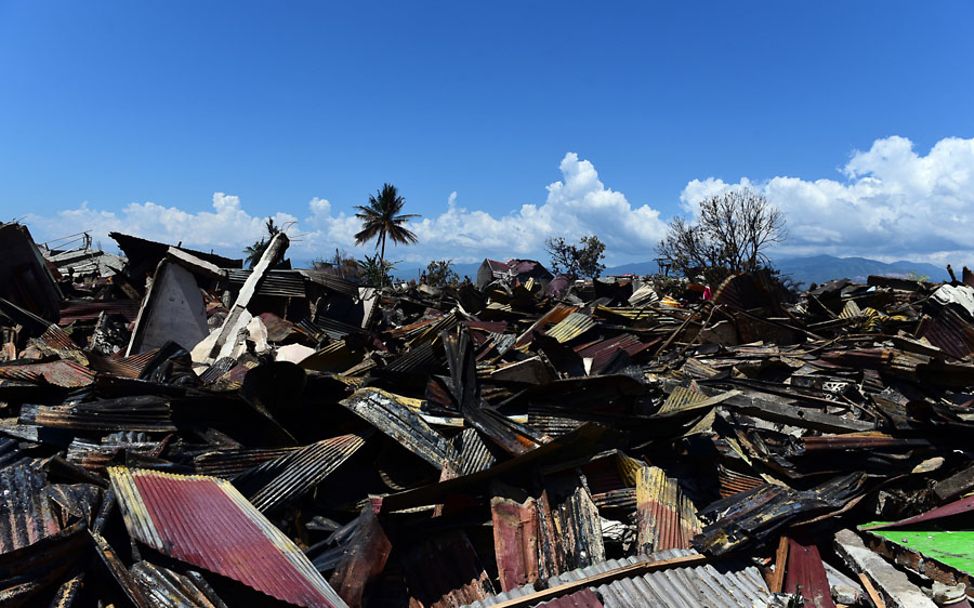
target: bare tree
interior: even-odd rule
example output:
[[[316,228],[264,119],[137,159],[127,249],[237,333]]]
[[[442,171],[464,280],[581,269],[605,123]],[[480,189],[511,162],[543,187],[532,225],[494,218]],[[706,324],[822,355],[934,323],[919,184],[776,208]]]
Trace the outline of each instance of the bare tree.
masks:
[[[659,253],[670,260],[674,269],[689,277],[702,276],[714,286],[730,274],[753,271],[770,265],[765,252],[769,245],[782,241],[786,235],[784,216],[763,195],[748,188],[743,188],[726,191],[700,202],[699,216],[695,224],[678,217],[671,221],[666,235],[659,245]]]

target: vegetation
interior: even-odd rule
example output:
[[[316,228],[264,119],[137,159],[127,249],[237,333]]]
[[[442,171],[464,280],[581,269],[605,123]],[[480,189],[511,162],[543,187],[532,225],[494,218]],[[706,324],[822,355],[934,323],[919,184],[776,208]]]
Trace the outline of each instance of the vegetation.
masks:
[[[784,216],[763,195],[747,188],[728,191],[711,197],[700,203],[699,216],[694,224],[679,217],[671,221],[666,235],[659,247],[660,254],[670,260],[674,269],[690,279],[700,276],[714,287],[731,274],[753,271],[770,266],[765,251],[769,245],[782,241],[786,235]]]
[[[376,194],[369,197],[368,205],[358,205],[356,215],[362,222],[362,229],[355,236],[357,246],[376,238],[376,248],[378,252],[376,271],[382,280],[377,286],[384,285],[387,272],[380,272],[381,269],[386,268],[385,255],[386,240],[401,244],[411,244],[417,241],[416,235],[405,226],[409,220],[419,216],[415,214],[402,214],[405,201],[394,185],[386,183]]]
[[[460,280],[459,276],[453,268],[452,260],[432,260],[428,265],[424,273],[425,278],[425,282],[429,285],[436,287],[455,286],[459,284]]]
[[[274,224],[274,219],[269,217],[266,221],[265,226],[267,231],[267,235],[244,249],[246,256],[245,261],[251,269],[257,264],[269,245],[274,236],[281,232],[281,228]]]
[[[312,263],[312,268],[316,270],[327,271],[345,279],[355,279],[359,277],[360,271],[360,267],[357,260],[346,252],[336,248],[333,257],[327,260],[323,258],[316,259]]]
[[[578,244],[569,243],[562,237],[546,239],[545,247],[551,258],[551,267],[554,272],[564,274],[573,280],[581,277],[588,278],[597,278],[606,267],[602,262],[605,250],[605,245],[596,235],[588,235],[581,238]]]
[[[391,273],[395,266],[395,264],[382,259],[379,253],[371,256],[366,255],[362,260],[357,261],[359,269],[359,276],[367,285],[374,286],[382,286],[391,283],[392,278]]]

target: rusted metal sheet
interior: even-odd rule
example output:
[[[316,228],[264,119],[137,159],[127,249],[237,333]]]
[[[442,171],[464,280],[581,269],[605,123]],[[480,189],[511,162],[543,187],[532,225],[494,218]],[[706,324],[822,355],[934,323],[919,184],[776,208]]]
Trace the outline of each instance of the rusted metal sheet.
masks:
[[[637,545],[640,552],[648,554],[671,549],[689,549],[691,539],[701,531],[701,523],[697,517],[695,507],[679,486],[677,480],[668,478],[663,470],[657,467],[642,466],[636,478],[637,536]]]
[[[797,594],[805,598],[805,606],[817,608],[835,608],[831,593],[830,585],[818,547],[812,543],[801,542],[793,538],[788,538],[788,547],[787,566],[785,572],[783,592]]]
[[[133,322],[137,317],[139,309],[139,303],[132,300],[124,299],[99,302],[83,300],[69,300],[61,306],[59,325],[66,326],[78,321],[95,321],[102,313],[121,316],[129,322]]]
[[[140,377],[147,367],[156,357],[159,353],[159,349],[152,349],[139,354],[119,358],[109,357],[93,358],[91,364],[93,369],[111,374],[118,377],[135,379]]]
[[[910,517],[893,522],[885,523],[861,528],[864,530],[883,530],[901,528],[923,523],[927,523],[938,520],[942,518],[954,516],[974,511],[974,496],[968,496],[929,510],[915,516]]]
[[[163,444],[159,440],[151,439],[143,433],[133,432],[122,432],[105,436],[97,443],[77,437],[72,440],[68,447],[66,456],[69,461],[76,463],[89,470],[100,471],[110,464],[123,453],[130,454],[157,455],[163,449]]]
[[[584,589],[580,591],[537,605],[549,608],[603,608],[603,604],[596,593],[590,589]]]
[[[417,543],[403,555],[403,566],[413,605],[428,608],[456,608],[492,596],[494,588],[466,534],[458,530],[437,535]]]
[[[693,541],[694,548],[711,555],[719,555],[766,539],[776,531],[802,517],[817,516],[841,510],[855,501],[865,491],[866,473],[857,472],[834,478],[813,489],[800,491],[785,486],[771,485],[762,486],[752,491],[739,493],[711,504],[700,513],[701,517],[711,521]]]
[[[346,603],[352,608],[358,608],[363,605],[363,598],[366,587],[370,582],[382,573],[392,549],[392,544],[376,516],[373,506],[369,504],[364,507],[356,522],[356,529],[344,550],[340,561],[329,582]]]
[[[725,392],[710,396],[702,392],[694,386],[675,386],[657,413],[661,415],[669,415],[712,407],[740,394],[740,392],[735,390]]]
[[[45,355],[53,355],[65,360],[73,361],[81,365],[87,366],[89,362],[87,357],[64,330],[57,326],[52,324],[42,333],[36,339],[32,340],[32,345],[36,347]]]
[[[0,554],[9,553],[33,544],[60,531],[60,526],[49,502],[40,497],[46,485],[44,475],[32,464],[26,462],[0,469]]]
[[[143,597],[150,602],[153,608],[227,608],[226,604],[204,580],[196,573],[184,575],[146,561],[138,561],[130,569],[131,580],[141,591]]]
[[[154,396],[141,396],[57,406],[23,405],[21,409],[20,423],[46,427],[79,430],[164,432],[177,430],[171,419],[171,409],[167,399]]]
[[[26,381],[41,384],[48,384],[64,388],[79,388],[91,385],[95,378],[95,372],[70,360],[58,360],[49,362],[12,365],[0,365],[0,378]]]
[[[108,471],[128,530],[139,541],[166,555],[237,581],[279,600],[307,608],[330,608],[347,606],[320,575],[308,559],[291,541],[265,518],[228,481],[202,476],[184,476],[113,466]]]
[[[47,605],[43,595],[58,584],[65,576],[77,570],[78,565],[85,562],[88,555],[89,537],[84,524],[80,522],[27,546],[5,553],[0,553],[0,604],[6,608],[28,608],[39,605]]]
[[[498,575],[502,590],[506,591],[527,584],[534,584],[539,579],[538,534],[538,515],[536,501],[530,497],[511,497],[513,490],[497,485],[491,501],[491,509],[495,551]]]
[[[256,293],[261,296],[267,296],[291,298],[306,298],[305,280],[301,272],[296,270],[275,270],[269,271],[260,284]],[[231,285],[240,288],[251,275],[252,269],[229,269],[228,278]]]
[[[590,492],[578,476],[566,475],[558,479],[546,480],[546,488],[539,501],[538,516],[540,565],[543,573],[547,576],[600,562],[605,559],[605,550],[600,517]]]

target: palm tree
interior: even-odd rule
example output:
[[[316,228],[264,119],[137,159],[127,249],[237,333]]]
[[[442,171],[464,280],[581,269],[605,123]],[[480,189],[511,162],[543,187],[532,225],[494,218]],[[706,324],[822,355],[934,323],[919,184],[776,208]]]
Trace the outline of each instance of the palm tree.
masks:
[[[377,238],[376,248],[379,252],[379,268],[384,267],[385,263],[384,255],[387,237],[394,243],[405,244],[411,244],[417,241],[417,235],[404,226],[409,220],[420,216],[416,214],[401,214],[405,201],[393,185],[387,183],[374,195],[370,195],[368,205],[362,205],[356,206],[357,211],[356,217],[362,220],[362,229],[355,236],[357,246]]]
[[[266,219],[265,227],[268,233],[268,237],[260,239],[252,245],[245,248],[244,252],[247,256],[245,260],[250,268],[254,268],[261,258],[269,245],[272,238],[281,231],[279,226],[275,225],[273,218]]]

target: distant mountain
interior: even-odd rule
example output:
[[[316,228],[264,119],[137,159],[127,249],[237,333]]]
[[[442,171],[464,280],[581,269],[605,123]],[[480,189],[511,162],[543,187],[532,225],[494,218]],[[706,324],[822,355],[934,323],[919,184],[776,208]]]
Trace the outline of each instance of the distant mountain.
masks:
[[[847,278],[854,281],[864,281],[870,275],[905,277],[910,276],[922,277],[932,281],[941,281],[948,280],[946,268],[927,263],[908,261],[904,260],[888,263],[861,257],[851,257],[843,258],[826,255],[804,257],[784,258],[775,261],[776,267],[784,274],[808,287],[812,283],[821,283],[834,279]]]
[[[396,278],[407,281],[413,279],[418,279],[421,274],[426,268],[426,264],[422,264],[413,262],[402,262],[397,264],[392,273]],[[451,266],[461,279],[465,276],[469,276],[471,280],[475,281],[477,272],[482,262],[474,263],[455,263]]]
[[[861,257],[839,257],[827,255],[779,258],[772,262],[784,274],[801,283],[806,288],[812,283],[821,283],[834,279],[848,278],[855,281],[864,282],[868,276],[873,275],[904,277],[908,275],[915,275],[933,281],[944,281],[948,279],[945,267],[922,262],[900,261],[889,263]],[[620,265],[606,268],[603,275],[648,275],[658,273],[658,265],[654,260]],[[403,280],[417,279],[425,268],[425,264],[413,262],[399,262],[393,272],[396,277]],[[457,263],[452,266],[461,278],[466,275],[475,281],[480,262],[475,263]],[[295,267],[302,267],[300,260],[295,260]]]
[[[774,261],[775,266],[784,274],[808,287],[812,283],[820,283],[835,279],[846,278],[856,281],[864,281],[869,275],[896,276],[918,275],[932,281],[942,281],[948,279],[946,268],[927,263],[906,261],[899,261],[888,263],[861,257],[849,257],[843,258],[827,255],[781,258]],[[658,263],[648,261],[628,264],[607,268],[603,274],[608,275],[634,274],[639,275],[652,274],[658,271]]]

